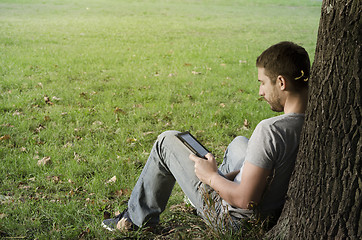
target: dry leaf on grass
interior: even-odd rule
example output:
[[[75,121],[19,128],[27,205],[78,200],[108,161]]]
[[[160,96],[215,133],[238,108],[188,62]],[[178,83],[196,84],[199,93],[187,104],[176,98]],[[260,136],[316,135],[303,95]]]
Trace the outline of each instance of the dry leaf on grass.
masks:
[[[53,105],[53,104],[50,100],[50,98],[46,95],[45,94],[44,99],[45,103],[49,105]]]
[[[46,127],[40,124],[39,127],[34,130],[35,133],[38,133],[44,129],[46,129]]]
[[[119,189],[121,190],[116,190],[114,193],[115,196],[117,197],[121,197],[125,195],[128,195],[129,194],[129,190],[127,189]]]
[[[1,137],[0,136],[0,141],[9,140],[11,138],[10,135],[5,135]]]
[[[17,110],[13,113],[13,116],[19,116],[23,114],[23,113]]]
[[[144,131],[143,136],[145,136],[155,133],[152,131],[148,131],[150,132],[145,132]]]
[[[62,182],[59,176],[47,176],[46,179],[49,180],[53,181],[55,183],[62,183]]]
[[[117,113],[115,114],[120,113],[124,115],[127,114],[126,112],[118,107],[116,107],[114,111],[114,113]]]
[[[38,166],[43,166],[51,164],[51,158],[49,157],[45,157],[43,158],[37,162]]]
[[[106,184],[110,184],[116,182],[117,179],[116,176],[113,176],[113,177],[109,179],[106,183]]]
[[[56,101],[60,101],[62,99],[55,96],[53,96],[52,99]]]
[[[244,127],[249,128],[249,123],[247,119],[245,119],[244,122]]]

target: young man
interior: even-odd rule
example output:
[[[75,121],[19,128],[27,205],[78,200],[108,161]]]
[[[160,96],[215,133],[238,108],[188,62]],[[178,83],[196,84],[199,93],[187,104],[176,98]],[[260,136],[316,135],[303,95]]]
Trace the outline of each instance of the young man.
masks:
[[[208,153],[205,159],[199,158],[192,154],[175,135],[179,132],[173,131],[164,132],[160,135],[154,145],[147,162],[132,192],[128,205],[128,209],[113,219],[104,220],[102,225],[109,230],[119,229],[126,230],[146,225],[156,225],[159,221],[159,216],[164,210],[176,180],[200,215],[212,225],[216,223],[229,224],[237,229],[243,219],[251,217],[257,211],[262,218],[269,217],[278,218],[285,201],[285,197],[298,150],[300,135],[304,120],[304,113],[307,105],[308,91],[308,80],[310,72],[310,64],[309,57],[305,49],[291,42],[282,42],[268,48],[257,58],[256,65],[258,69],[258,79],[260,83],[259,95],[267,101],[273,111],[281,112],[285,111],[283,115],[264,120],[258,124],[250,139],[243,137],[237,137],[231,142],[226,151],[223,162],[219,169],[212,154]]]

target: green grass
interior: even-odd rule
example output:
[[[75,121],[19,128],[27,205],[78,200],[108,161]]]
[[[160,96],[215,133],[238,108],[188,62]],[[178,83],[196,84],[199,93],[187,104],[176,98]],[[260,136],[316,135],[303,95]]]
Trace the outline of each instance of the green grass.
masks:
[[[232,1],[180,1],[155,0],[151,1],[111,0],[98,1],[42,0],[0,0],[0,151],[0,236],[33,239],[117,238],[128,236],[120,233],[111,234],[100,228],[104,210],[112,212],[123,209],[157,135],[166,130],[191,130],[220,160],[228,143],[237,135],[250,136],[258,121],[275,115],[264,102],[258,100],[258,87],[255,59],[266,48],[272,44],[286,40],[294,41],[304,46],[313,58],[319,20],[321,2],[313,0],[273,1],[250,0]],[[128,237],[145,238],[192,238],[196,236],[210,236],[202,223],[183,210],[168,208],[162,216],[161,226],[172,226],[174,230],[158,235],[143,232],[129,233]],[[177,186],[168,206],[182,203],[183,194]],[[52,163],[39,167],[37,161],[49,156]],[[105,184],[113,176],[118,177],[115,183]],[[246,118],[248,126],[243,126]]]

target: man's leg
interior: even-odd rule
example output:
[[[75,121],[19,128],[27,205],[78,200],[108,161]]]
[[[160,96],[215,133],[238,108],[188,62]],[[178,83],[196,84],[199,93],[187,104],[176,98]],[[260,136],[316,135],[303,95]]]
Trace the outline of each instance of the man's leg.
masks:
[[[248,141],[249,141],[246,137],[240,136],[238,136],[230,143],[224,155],[224,158],[222,163],[219,167],[219,172],[220,172],[224,175],[228,173],[233,171],[240,170],[243,165],[245,159],[247,146],[248,146]]]
[[[189,158],[190,152],[179,139],[175,135],[179,132],[173,131],[169,131],[161,134],[154,145],[146,164],[132,192],[128,205],[128,212],[132,222],[138,226],[145,224],[155,224],[159,222],[159,214],[164,211],[176,180],[184,192],[199,211],[201,211],[203,206],[203,198],[199,191],[201,183],[195,174],[194,169],[194,163]]]

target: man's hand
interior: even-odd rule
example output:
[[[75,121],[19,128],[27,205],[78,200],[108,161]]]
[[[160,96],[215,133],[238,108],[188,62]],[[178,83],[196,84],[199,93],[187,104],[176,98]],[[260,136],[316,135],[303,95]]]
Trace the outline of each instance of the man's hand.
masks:
[[[218,175],[218,171],[216,161],[214,157],[211,153],[209,153],[205,156],[206,158],[207,159],[200,158],[193,154],[190,154],[189,159],[195,162],[195,172],[196,176],[200,179],[200,181],[208,185],[212,185],[212,179],[216,176]]]

